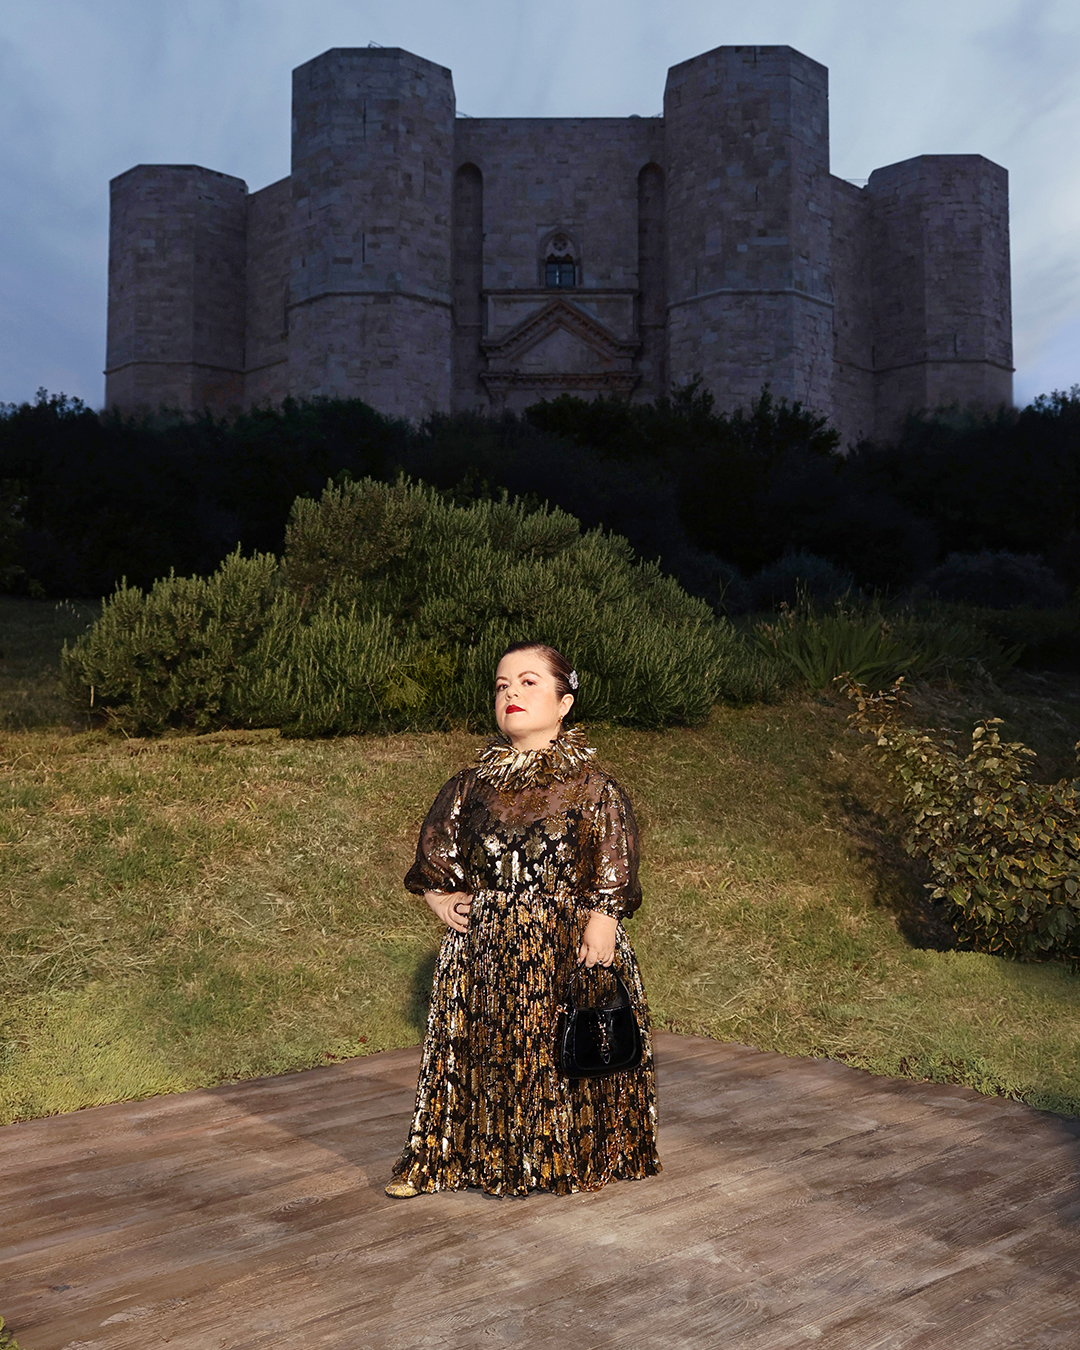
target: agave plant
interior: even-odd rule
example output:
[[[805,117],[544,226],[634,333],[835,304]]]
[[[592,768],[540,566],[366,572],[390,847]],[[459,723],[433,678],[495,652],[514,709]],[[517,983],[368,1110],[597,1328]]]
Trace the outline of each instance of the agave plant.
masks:
[[[1007,648],[973,624],[938,617],[916,618],[906,613],[888,617],[878,609],[839,601],[829,612],[819,612],[804,599],[794,607],[782,607],[776,621],[758,624],[754,634],[760,647],[786,664],[814,690],[823,690],[842,675],[874,691],[890,687],[900,676],[952,675],[975,664],[997,670],[1014,663],[1020,653],[1020,647]]]
[[[775,622],[758,625],[756,635],[760,645],[788,664],[815,690],[827,688],[838,675],[845,674],[862,684],[877,690],[891,685],[899,675],[911,672],[918,659],[917,653],[891,633],[887,622],[880,616],[855,614],[838,606],[832,613],[821,614],[784,608]]]

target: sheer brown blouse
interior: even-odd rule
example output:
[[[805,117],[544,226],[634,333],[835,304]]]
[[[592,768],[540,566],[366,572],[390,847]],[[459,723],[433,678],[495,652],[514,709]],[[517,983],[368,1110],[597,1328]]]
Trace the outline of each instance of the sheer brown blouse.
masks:
[[[479,776],[475,768],[464,769],[444,784],[422,824],[415,862],[405,877],[405,888],[416,894],[431,891],[476,893],[480,891],[531,892],[568,897],[581,907],[624,919],[642,903],[638,875],[638,831],[629,799],[617,782],[593,764],[571,777],[553,780],[544,785],[513,790],[500,789]]]

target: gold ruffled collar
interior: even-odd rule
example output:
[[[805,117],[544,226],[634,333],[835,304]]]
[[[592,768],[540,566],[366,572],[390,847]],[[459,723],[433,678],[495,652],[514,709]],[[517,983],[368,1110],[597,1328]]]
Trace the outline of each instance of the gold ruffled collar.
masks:
[[[477,777],[490,783],[500,790],[517,790],[545,786],[554,781],[566,781],[576,776],[595,756],[595,749],[588,746],[580,729],[573,727],[561,731],[547,747],[517,752],[507,740],[499,737],[477,752]]]

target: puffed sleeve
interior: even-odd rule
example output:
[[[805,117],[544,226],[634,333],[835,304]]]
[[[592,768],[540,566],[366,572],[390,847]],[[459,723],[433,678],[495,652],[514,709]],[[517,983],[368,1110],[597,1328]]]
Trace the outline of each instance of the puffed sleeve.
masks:
[[[469,890],[458,844],[461,810],[467,783],[467,773],[459,773],[447,782],[439,792],[422,825],[414,863],[405,876],[404,885],[408,891],[420,895],[427,891],[455,892]]]
[[[582,903],[586,907],[619,919],[628,917],[640,906],[642,897],[638,878],[639,838],[638,829],[628,796],[614,780],[608,779],[603,786],[589,833]]]

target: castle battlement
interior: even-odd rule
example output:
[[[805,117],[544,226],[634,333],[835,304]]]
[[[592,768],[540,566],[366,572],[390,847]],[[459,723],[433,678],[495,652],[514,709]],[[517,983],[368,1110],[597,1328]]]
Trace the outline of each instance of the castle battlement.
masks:
[[[252,194],[241,180],[196,166],[137,166],[112,181],[106,401],[113,408],[229,409],[314,395],[362,398],[383,412],[416,420],[436,410],[520,408],[563,392],[651,399],[699,375],[723,408],[748,403],[764,385],[833,418],[846,442],[890,432],[911,409],[1010,403],[1012,368],[1007,173],[979,155],[926,155],[880,169],[860,188],[829,173],[827,69],[788,47],[721,47],[670,68],[661,118],[458,118],[450,71],[398,48],[333,49],[294,70],[291,176]]]

